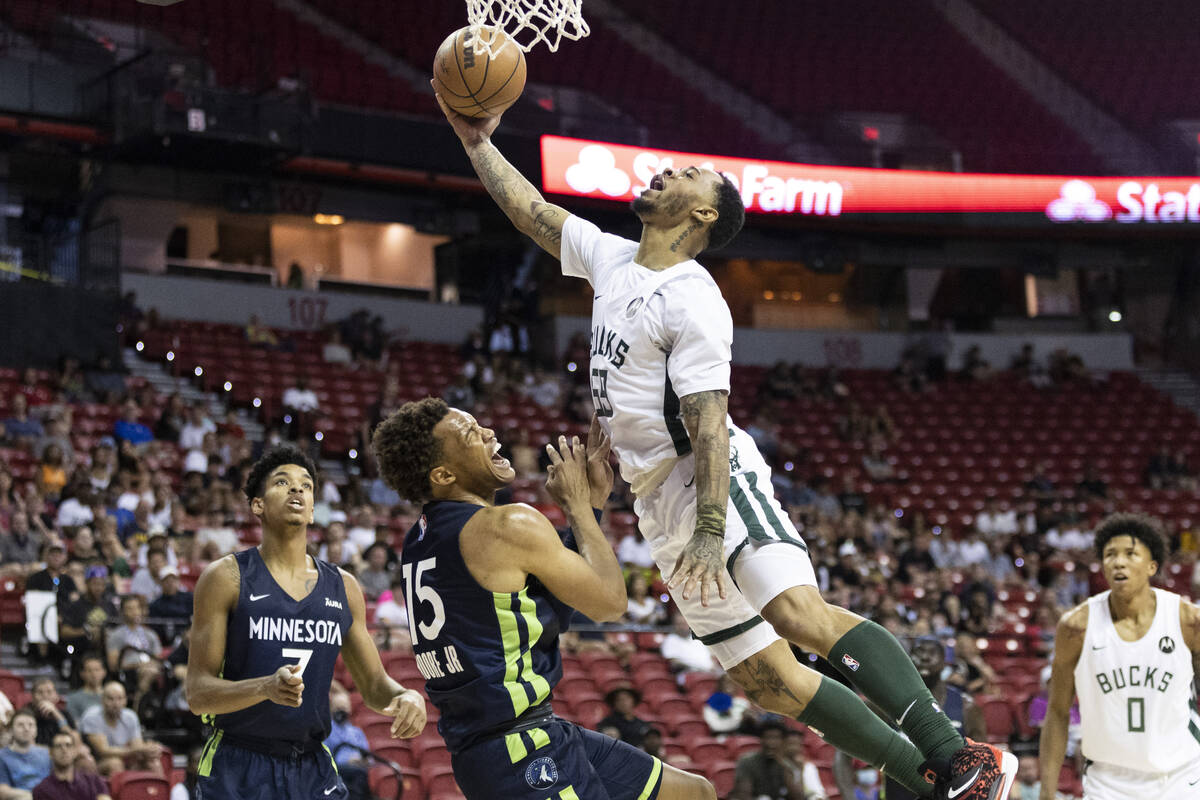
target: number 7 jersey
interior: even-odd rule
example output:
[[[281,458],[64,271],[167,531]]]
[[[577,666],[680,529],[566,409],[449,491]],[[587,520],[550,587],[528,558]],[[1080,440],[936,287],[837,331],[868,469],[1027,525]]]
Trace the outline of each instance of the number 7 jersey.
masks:
[[[525,720],[549,718],[551,692],[563,674],[558,639],[574,610],[560,602],[532,575],[519,593],[492,592],[479,585],[469,571],[459,549],[462,528],[484,506],[450,501],[426,503],[421,517],[406,535],[400,565],[414,653],[425,682],[427,695],[440,713],[438,729],[451,753],[457,753],[479,741],[519,727]]]
[[[1111,616],[1108,590],[1089,599],[1088,621],[1081,653],[1074,674],[1081,715],[1082,753],[1089,760],[1144,772],[1170,772],[1186,763],[1200,761],[1200,716],[1196,709],[1192,656],[1183,639],[1180,617],[1180,595],[1156,588],[1156,613],[1148,632],[1135,642],[1127,642],[1118,635]]]

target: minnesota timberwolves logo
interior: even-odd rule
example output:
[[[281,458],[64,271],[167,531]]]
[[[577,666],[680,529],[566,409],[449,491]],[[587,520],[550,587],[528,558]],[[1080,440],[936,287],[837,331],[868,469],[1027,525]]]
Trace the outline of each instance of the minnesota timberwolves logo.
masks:
[[[1172,637],[1168,636],[1164,636],[1158,641],[1158,646],[1161,652],[1165,654],[1169,654],[1173,652],[1175,648],[1175,644]]]
[[[536,790],[544,790],[554,785],[558,779],[558,772],[555,762],[550,757],[540,757],[530,763],[525,772],[525,779],[530,787]]]
[[[643,303],[643,297],[637,297],[628,304],[625,311],[625,315],[627,319],[632,319],[641,307]]]

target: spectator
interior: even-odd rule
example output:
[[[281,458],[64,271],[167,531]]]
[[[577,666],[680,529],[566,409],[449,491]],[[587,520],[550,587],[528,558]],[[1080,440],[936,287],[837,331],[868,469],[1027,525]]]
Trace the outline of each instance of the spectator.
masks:
[[[661,653],[673,672],[679,673],[698,672],[717,673],[718,665],[708,648],[692,635],[687,622],[677,610],[672,616],[672,632],[665,636],[661,645]]]
[[[162,666],[161,658],[163,647],[158,635],[145,624],[146,610],[145,600],[140,595],[126,595],[121,602],[121,612],[124,622],[108,633],[106,647],[108,672],[121,675],[124,683],[134,689],[134,707],[138,706],[140,699],[161,674]]]
[[[635,715],[635,708],[641,701],[641,694],[635,687],[624,685],[610,690],[603,699],[613,712],[598,722],[598,727],[613,726],[619,731],[621,740],[635,747],[641,747],[646,733],[650,728],[649,723]]]
[[[157,440],[179,443],[181,433],[188,421],[188,409],[179,393],[173,393],[169,397],[153,430],[154,435]]]
[[[31,791],[51,773],[50,754],[46,747],[36,744],[37,722],[35,715],[26,708],[14,713],[10,723],[11,743],[0,751],[0,800],[29,800]]]
[[[79,689],[69,693],[66,697],[66,705],[67,711],[73,719],[80,720],[88,710],[100,705],[103,685],[107,674],[104,664],[104,659],[93,653],[83,657],[80,669],[82,684]]]
[[[1089,462],[1085,467],[1085,471],[1076,487],[1076,499],[1081,500],[1088,500],[1095,499],[1102,500],[1107,498],[1107,484],[1100,475],[1094,464]]]
[[[772,798],[788,798],[792,800],[805,800],[808,796],[804,788],[803,767],[790,759],[784,749],[785,726],[774,720],[769,720],[761,726],[760,737],[761,749],[738,758],[733,791],[729,794],[730,800],[756,800],[763,797]]]
[[[1018,757],[1018,767],[1014,783],[1010,791],[1009,800],[1039,800],[1041,790],[1039,757],[1035,754],[1023,754]]]
[[[43,436],[45,432],[41,422],[28,414],[28,401],[24,394],[18,393],[12,396],[10,406],[10,416],[4,420],[0,428],[0,432],[6,440],[19,446],[32,446],[34,442]]]
[[[738,688],[726,673],[721,673],[713,694],[709,696],[701,710],[703,718],[713,736],[738,733],[743,734],[755,734],[759,731],[758,721],[748,700],[740,694]]]
[[[331,731],[324,744],[332,755],[340,775],[345,782],[350,800],[369,800],[367,763],[364,758],[364,751],[369,749],[368,739],[362,729],[350,721],[351,702],[349,693],[336,687],[330,690],[329,705],[331,716]]]
[[[986,538],[991,538],[997,535],[1012,535],[1019,532],[1019,525],[1015,509],[1009,508],[1002,508],[996,498],[988,498],[985,503],[984,510],[979,512],[974,519],[975,528]]]
[[[126,692],[124,686],[116,681],[110,681],[103,687],[101,704],[89,710],[80,721],[80,729],[96,757],[101,776],[109,776],[127,769],[144,770],[162,776],[161,745],[143,739],[141,726],[136,714],[126,706]]]
[[[199,774],[199,765],[205,749],[201,747],[194,747],[189,753],[183,781],[172,786],[169,800],[199,800],[197,792],[197,785]]]
[[[803,781],[804,788],[807,794],[807,800],[827,800],[828,792],[823,784],[817,764],[807,760],[805,756],[804,743],[804,736],[801,731],[793,728],[788,728],[785,733],[784,749],[787,757],[795,764],[802,765]]]
[[[325,363],[330,364],[348,366],[353,365],[353,355],[350,348],[342,342],[341,334],[335,326],[330,333],[330,339],[322,346],[322,358]]]
[[[131,398],[122,405],[122,416],[114,425],[113,435],[116,439],[137,446],[143,445],[153,440],[154,436],[150,428],[140,421],[141,411],[136,401]]]
[[[656,564],[650,550],[649,542],[635,530],[631,530],[622,538],[617,547],[617,556],[622,565],[627,568],[650,569],[655,568]]]
[[[69,712],[60,707],[63,702],[57,691],[54,680],[48,676],[34,679],[32,686],[32,699],[26,708],[35,715],[37,730],[35,741],[39,744],[48,747],[55,733],[61,730],[73,731],[76,726],[76,721]]]
[[[843,475],[841,494],[837,495],[838,502],[842,512],[847,514],[852,512],[860,516],[867,511],[867,497],[859,490],[853,475],[848,472]]]
[[[1145,473],[1145,481],[1148,488],[1159,490],[1163,489],[1172,488],[1172,459],[1170,451],[1166,445],[1162,445],[1155,454],[1150,457]]]
[[[161,641],[172,644],[190,624],[194,601],[193,593],[182,589],[179,571],[175,566],[165,565],[161,570],[159,576],[162,594],[149,605],[149,616],[154,622],[153,626]]]
[[[896,480],[896,474],[894,468],[883,451],[881,445],[876,441],[872,441],[870,448],[862,457],[862,466],[870,480],[876,483],[889,482]]]
[[[359,553],[357,545],[349,539],[344,525],[338,524],[331,524],[326,531],[325,540],[318,552],[318,558],[329,561],[340,566],[357,566],[359,559]]]
[[[1039,731],[1044,725],[1048,708],[1048,689],[1051,672],[1051,666],[1047,665],[1042,668],[1040,675],[1040,685],[1039,692],[1030,699],[1028,706],[1028,722],[1030,727]],[[1066,753],[1068,757],[1076,757],[1081,739],[1081,717],[1077,698],[1072,701],[1069,713],[1068,731]]]
[[[68,479],[67,469],[68,465],[61,447],[56,443],[52,442],[44,450],[35,472],[35,482],[38,489],[49,502],[57,503]]]
[[[161,578],[162,571],[167,565],[167,554],[160,549],[147,554],[147,566],[138,568],[134,573],[128,591],[133,594],[139,595],[149,602],[157,600],[162,595]]]
[[[964,381],[983,381],[992,376],[992,371],[990,363],[982,357],[980,345],[971,345],[964,354],[962,369],[960,376]]]
[[[127,389],[124,376],[118,366],[115,366],[108,355],[100,354],[92,365],[85,370],[84,377],[86,386],[101,402],[108,403],[119,402],[126,394]]]
[[[392,572],[387,568],[388,550],[385,544],[375,542],[366,549],[364,560],[366,565],[357,575],[365,596],[370,600],[377,602],[381,594],[389,589],[392,581]]]
[[[320,402],[315,392],[308,385],[308,378],[304,375],[298,375],[295,385],[285,390],[282,397],[282,404],[285,414],[284,423],[289,426],[289,435],[294,439],[306,434],[311,430],[313,420],[320,409]]]
[[[1039,462],[1030,476],[1025,483],[1025,489],[1033,499],[1045,502],[1050,502],[1057,499],[1056,485],[1048,476],[1046,472],[1046,464]]]
[[[411,639],[408,632],[408,615],[404,603],[404,585],[400,575],[394,573],[390,589],[380,596],[375,615],[376,624],[383,628],[383,642],[380,649],[388,650],[392,649],[411,650]]]
[[[476,396],[466,375],[459,373],[442,393],[442,398],[449,406],[470,412],[474,410],[476,400]]]
[[[70,600],[71,594],[75,589],[72,582],[65,572],[67,558],[64,544],[58,538],[47,542],[44,548],[43,557],[45,568],[31,574],[26,581],[25,588],[29,591],[48,591],[56,593],[58,602],[64,604]]]
[[[1189,465],[1187,454],[1181,450],[1171,458],[1168,466],[1169,474],[1173,487],[1185,491],[1195,491],[1197,485],[1195,476]]]
[[[52,771],[33,789],[32,800],[112,800],[108,788],[103,779],[94,773],[76,768],[76,764],[80,754],[80,747],[75,738],[64,731],[54,736],[49,753]]]
[[[661,730],[655,727],[650,727],[646,732],[643,738],[642,746],[642,750],[653,757],[661,760],[665,757],[662,750],[663,742],[663,735]]]
[[[39,557],[45,538],[40,517],[33,515],[38,529],[31,529],[30,515],[23,511],[14,511],[10,518],[10,530],[6,533],[0,530],[0,569],[0,574],[22,576],[30,574],[34,565]]]
[[[179,433],[178,443],[181,449],[188,450],[200,449],[204,446],[206,434],[215,434],[217,429],[216,425],[207,413],[204,400],[197,400],[188,408],[186,420]]]
[[[626,619],[629,623],[637,625],[661,625],[667,623],[667,609],[660,599],[650,592],[650,585],[643,571],[632,571],[626,579],[627,591],[627,606]]]
[[[34,448],[34,455],[40,458],[44,455],[46,449],[52,444],[57,444],[62,451],[64,464],[72,470],[75,464],[75,451],[70,438],[70,429],[64,417],[68,415],[56,415],[48,418],[45,423],[45,435],[38,440]]]
[[[246,341],[253,347],[258,347],[268,349],[277,349],[280,343],[278,338],[270,327],[263,326],[257,315],[252,314],[245,328]]]

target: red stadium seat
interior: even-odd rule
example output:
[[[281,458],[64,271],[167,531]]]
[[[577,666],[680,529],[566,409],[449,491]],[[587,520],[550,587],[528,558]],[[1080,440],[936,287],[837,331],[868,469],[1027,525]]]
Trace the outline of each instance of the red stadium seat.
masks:
[[[110,780],[110,788],[114,800],[168,800],[170,793],[170,785],[166,778],[149,772],[123,771],[114,774]]]

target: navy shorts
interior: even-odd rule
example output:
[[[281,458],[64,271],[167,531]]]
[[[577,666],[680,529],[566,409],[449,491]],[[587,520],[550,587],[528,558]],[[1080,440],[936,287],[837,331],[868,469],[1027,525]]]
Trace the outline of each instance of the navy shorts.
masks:
[[[639,748],[555,717],[546,724],[479,743],[454,756],[452,762],[456,781],[468,800],[631,800],[656,800],[662,778],[662,763]]]
[[[316,751],[288,757],[277,757],[246,749],[222,740],[222,732],[218,731],[206,744],[200,762],[196,796],[197,800],[341,800],[348,800],[348,792],[327,749],[323,747]]]

